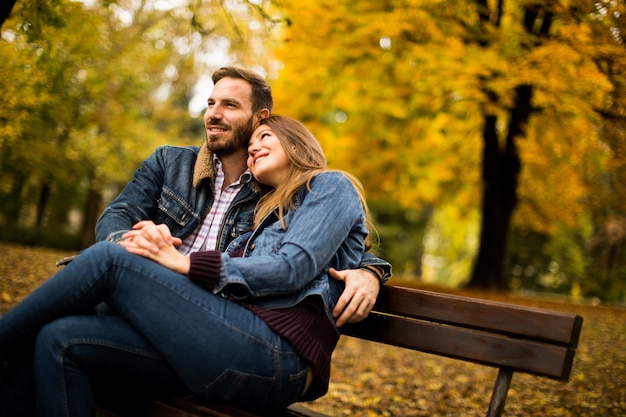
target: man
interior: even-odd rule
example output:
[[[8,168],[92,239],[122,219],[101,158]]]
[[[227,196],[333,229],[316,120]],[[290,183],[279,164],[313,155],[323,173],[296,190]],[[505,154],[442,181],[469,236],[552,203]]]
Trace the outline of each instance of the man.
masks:
[[[180,250],[185,254],[205,249],[217,249],[223,252],[232,239],[251,226],[255,205],[264,189],[251,177],[246,165],[248,140],[260,120],[270,115],[273,105],[270,87],[264,79],[254,72],[234,67],[224,67],[213,73],[214,89],[207,103],[208,107],[204,115],[206,142],[202,147],[161,147],[146,160],[120,195],[105,209],[96,226],[96,240],[120,241],[123,234],[143,220],[152,220],[141,228],[141,236],[133,237],[140,245],[153,250],[170,243],[173,236],[184,240]],[[345,271],[331,271],[332,277],[345,282],[345,290],[334,311],[338,326],[364,319],[372,309],[379,291],[380,283],[384,283],[390,275],[390,265],[368,253],[362,262],[361,269]]]

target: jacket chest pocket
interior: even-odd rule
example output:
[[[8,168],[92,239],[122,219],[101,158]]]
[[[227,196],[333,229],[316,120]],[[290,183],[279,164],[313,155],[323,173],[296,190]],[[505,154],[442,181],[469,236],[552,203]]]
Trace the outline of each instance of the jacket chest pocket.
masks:
[[[253,226],[254,205],[250,205],[237,208],[235,212],[227,213],[227,216],[224,222],[224,232],[227,237],[228,235],[229,240],[235,239],[247,231],[252,230]]]
[[[178,225],[184,227],[190,222],[198,218],[198,215],[192,210],[190,206],[181,199],[167,192],[168,191],[164,189],[158,202],[159,211],[157,214],[157,223],[171,224],[173,222]]]
[[[241,219],[227,219],[224,224],[227,233],[231,240],[238,237],[247,231],[251,231],[253,224],[251,220]]]

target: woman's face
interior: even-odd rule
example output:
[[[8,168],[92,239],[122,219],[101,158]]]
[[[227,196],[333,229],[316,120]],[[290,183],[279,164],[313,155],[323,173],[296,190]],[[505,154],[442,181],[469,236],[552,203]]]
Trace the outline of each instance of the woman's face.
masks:
[[[286,179],[290,164],[289,159],[280,141],[270,127],[262,124],[258,127],[254,131],[249,142],[247,165],[256,179],[260,182],[269,186],[276,187]]]

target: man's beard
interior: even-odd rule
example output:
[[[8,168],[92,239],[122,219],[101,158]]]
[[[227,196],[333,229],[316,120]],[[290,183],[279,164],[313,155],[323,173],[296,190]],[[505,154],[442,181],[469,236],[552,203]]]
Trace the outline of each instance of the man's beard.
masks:
[[[232,138],[226,142],[219,142],[213,141],[207,131],[207,137],[208,149],[218,155],[230,155],[242,149],[247,149],[251,136],[254,130],[253,123],[253,118],[251,117],[248,121],[239,125],[231,125]]]

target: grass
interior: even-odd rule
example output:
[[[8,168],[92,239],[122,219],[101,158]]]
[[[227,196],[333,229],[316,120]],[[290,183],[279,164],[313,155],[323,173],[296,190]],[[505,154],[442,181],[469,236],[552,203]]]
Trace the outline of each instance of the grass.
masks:
[[[451,416],[476,417],[485,415],[497,371],[495,369],[422,353],[344,337],[340,342],[334,355],[330,391],[326,396],[307,405],[315,410],[335,416],[367,417],[382,416],[421,416],[436,417]],[[584,319],[582,335],[569,384],[523,374],[514,375],[504,414],[507,417],[521,416],[562,417],[626,417],[626,308],[587,304],[502,293],[455,291],[459,294],[559,311],[579,313]],[[55,250],[0,244],[2,259],[0,266],[0,315],[26,295],[56,270],[54,261],[71,253]],[[407,284],[391,281],[395,285]]]

